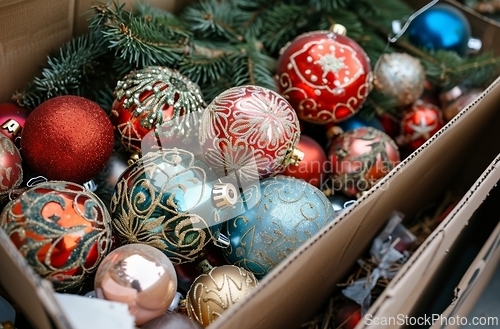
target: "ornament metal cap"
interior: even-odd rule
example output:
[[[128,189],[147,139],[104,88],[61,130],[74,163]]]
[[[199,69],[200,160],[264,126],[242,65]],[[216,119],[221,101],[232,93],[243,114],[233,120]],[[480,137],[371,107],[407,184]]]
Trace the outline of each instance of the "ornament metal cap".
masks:
[[[197,271],[201,274],[208,273],[213,267],[207,259],[203,259],[203,260],[199,262],[196,266]]]
[[[296,148],[293,149],[293,150],[289,152],[285,160],[285,166],[292,165],[297,165],[303,160],[305,153],[300,150]]]
[[[217,183],[213,185],[212,194],[212,199],[216,207],[220,209],[226,208],[232,206],[237,202],[237,198],[238,194],[236,189],[234,185],[230,183]]]
[[[345,26],[335,23],[337,24],[334,24],[330,27],[330,31],[335,33],[336,34],[345,36],[347,34],[347,30]]]
[[[127,164],[130,166],[137,162],[141,157],[139,153],[135,152],[133,153],[132,153],[127,161]]]

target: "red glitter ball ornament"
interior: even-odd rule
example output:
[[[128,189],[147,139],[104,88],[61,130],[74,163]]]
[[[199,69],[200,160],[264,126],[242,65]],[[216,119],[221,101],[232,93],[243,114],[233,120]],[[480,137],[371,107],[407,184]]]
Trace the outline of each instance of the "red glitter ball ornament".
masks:
[[[408,146],[412,152],[417,149],[422,145],[444,126],[441,113],[438,107],[432,104],[421,101],[417,101],[412,106],[404,115],[401,121],[401,139],[400,144]]]
[[[30,168],[50,180],[61,180],[79,183],[83,183],[93,178],[106,164],[113,150],[114,138],[113,127],[107,115],[96,103],[79,96],[58,96],[42,103],[28,116],[21,134],[21,151],[23,159]]]
[[[4,192],[17,187],[21,184],[23,177],[23,172],[22,168],[21,157],[19,151],[12,141],[6,136],[0,134],[0,192]]]
[[[278,173],[286,166],[300,161],[304,154],[296,148],[300,135],[299,119],[290,104],[278,93],[263,87],[250,85],[230,88],[216,97],[201,114],[200,144],[205,152],[205,159],[216,172],[234,173],[238,171],[241,178],[245,181],[249,181]]]
[[[300,150],[304,152],[304,158],[296,165],[291,165],[286,167],[283,172],[283,175],[294,177],[298,179],[301,179],[316,187],[320,188],[321,184],[324,183],[325,173],[329,171],[326,155],[321,145],[312,138],[305,135],[301,135],[299,142],[297,146]]]
[[[383,132],[371,127],[361,127],[339,135],[332,142],[328,154],[331,164],[331,174],[335,190],[338,190],[351,197],[359,197],[361,193],[368,190],[393,169],[400,162],[400,155],[396,143],[387,135]]]
[[[16,137],[20,136],[21,131],[28,116],[28,111],[25,109],[12,103],[2,103],[0,106],[0,132],[5,135],[14,142],[15,142]]]
[[[278,61],[277,72],[279,79],[279,91],[290,103],[297,112],[299,119],[318,124],[343,121],[358,112],[372,88],[373,77],[369,59],[363,49],[354,41],[347,36],[329,31],[316,31],[300,35],[285,47]]]

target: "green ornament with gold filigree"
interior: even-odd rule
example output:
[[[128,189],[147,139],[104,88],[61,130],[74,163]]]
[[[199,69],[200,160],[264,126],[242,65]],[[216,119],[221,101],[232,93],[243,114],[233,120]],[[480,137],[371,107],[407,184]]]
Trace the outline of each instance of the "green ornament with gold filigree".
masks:
[[[141,243],[155,247],[165,253],[174,264],[179,264],[194,261],[209,242],[224,244],[224,237],[220,235],[220,227],[222,223],[232,217],[242,204],[236,182],[230,182],[231,178],[216,176],[206,164],[192,153],[181,149],[163,149],[146,154],[123,173],[116,186],[111,202],[112,225],[120,244]]]

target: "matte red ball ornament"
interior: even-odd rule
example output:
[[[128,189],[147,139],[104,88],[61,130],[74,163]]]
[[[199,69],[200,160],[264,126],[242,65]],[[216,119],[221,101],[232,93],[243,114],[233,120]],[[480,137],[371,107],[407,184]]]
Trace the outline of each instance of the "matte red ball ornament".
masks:
[[[16,137],[20,136],[21,131],[28,116],[29,112],[25,109],[12,103],[2,103],[0,106],[0,132],[5,135],[14,142],[15,142]]]
[[[152,66],[143,69],[131,72],[118,82],[114,92],[116,97],[112,107],[111,119],[122,145],[130,152],[141,152],[143,139],[147,136],[153,139],[147,141],[147,149],[153,148],[156,142],[151,132],[158,126],[166,123],[160,133],[163,143],[168,143],[168,140],[174,139],[167,148],[181,147],[180,141],[184,139],[188,133],[193,134],[199,129],[188,129],[195,123],[198,116],[189,116],[185,114],[200,111],[206,106],[199,86],[177,71],[166,67]]]
[[[96,270],[99,263],[105,257],[112,247],[112,233],[110,223],[110,216],[105,206],[94,194],[83,187],[74,183],[57,181],[47,181],[25,191],[5,207],[0,217],[0,225],[36,273],[53,283],[55,289],[61,291],[78,286],[91,274]]]
[[[77,96],[58,96],[43,102],[28,116],[21,134],[21,151],[23,159],[30,168],[50,180],[61,180],[79,183],[83,183],[93,178],[106,164],[113,150],[114,138],[113,127],[106,113],[95,103],[85,98]]]
[[[305,135],[301,135],[299,142],[297,146],[300,150],[304,152],[304,158],[296,165],[291,165],[285,168],[282,174],[304,180],[314,186],[319,188],[324,181],[325,175],[329,168],[326,167],[328,163],[325,152],[320,144],[310,137]]]
[[[200,143],[205,153],[205,159],[216,172],[234,172],[238,171],[241,179],[248,181],[278,173],[288,165],[297,163],[303,158],[303,153],[296,148],[300,135],[299,121],[295,112],[285,98],[273,91],[259,86],[247,85],[228,89],[215,98],[202,113],[200,136]]]
[[[361,127],[338,136],[333,140],[328,153],[328,157],[331,163],[332,177],[334,188],[351,197],[358,197],[363,192],[368,190],[393,169],[400,162],[400,157],[397,145],[390,137],[383,132],[371,127]]]
[[[6,136],[0,134],[0,192],[4,192],[17,187],[22,183],[23,177],[23,172],[21,158],[19,151],[12,141]]]
[[[369,59],[364,51],[355,41],[344,35],[330,31],[316,31],[300,35],[284,48],[278,62],[277,69],[279,91],[290,103],[297,112],[299,119],[318,124],[343,121],[358,112],[372,88],[373,77]]]
[[[406,145],[413,151],[420,147],[438,131],[443,127],[443,123],[440,109],[434,105],[429,103],[425,103],[421,101],[417,101],[404,115],[401,121],[401,144]]]

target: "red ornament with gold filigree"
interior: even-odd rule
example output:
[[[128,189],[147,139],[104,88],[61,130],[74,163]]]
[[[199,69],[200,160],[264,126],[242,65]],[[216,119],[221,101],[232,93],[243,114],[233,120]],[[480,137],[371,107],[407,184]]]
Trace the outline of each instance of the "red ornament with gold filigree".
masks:
[[[284,48],[278,62],[277,73],[279,80],[279,92],[287,99],[298,114],[299,119],[318,124],[323,124],[342,121],[352,116],[360,109],[372,87],[372,73],[369,59],[364,51],[355,41],[344,35],[330,31],[316,31],[300,35]]]
[[[300,127],[296,113],[284,97],[273,91],[259,86],[248,85],[230,88],[216,97],[202,113],[201,121],[200,142],[204,151],[206,160],[217,173],[238,173],[241,179],[245,181],[250,181],[277,173],[290,164],[299,162],[303,157],[303,153],[296,148],[300,137]]]
[[[152,66],[139,70],[135,70],[126,75],[122,80],[118,81],[114,92],[116,97],[112,105],[111,120],[115,128],[118,138],[126,149],[131,152],[141,152],[144,137],[148,136],[145,147],[150,148],[161,141],[155,141],[151,132],[158,126],[168,122],[168,124],[160,134],[163,141],[174,138],[182,139],[186,137],[185,127],[191,117],[186,114],[202,110],[205,105],[199,86],[177,71],[166,67]],[[171,142],[177,146],[181,146],[181,143]]]
[[[61,291],[76,287],[82,283],[87,276],[95,271],[101,260],[105,257],[112,247],[110,216],[105,206],[94,194],[83,187],[74,183],[58,181],[48,181],[37,185],[24,192],[5,207],[0,217],[0,227],[3,228],[14,244],[18,248],[29,264],[40,276],[51,281],[55,289]]]
[[[401,121],[401,137],[400,144],[408,146],[412,152],[425,143],[429,139],[439,130],[443,127],[443,123],[441,113],[439,108],[433,104],[417,101],[412,106],[404,115]]]

